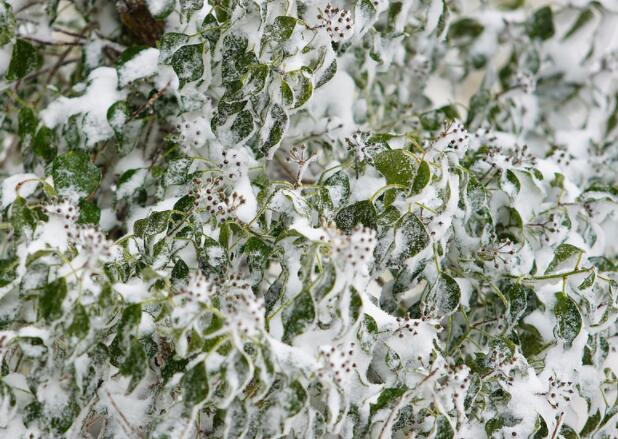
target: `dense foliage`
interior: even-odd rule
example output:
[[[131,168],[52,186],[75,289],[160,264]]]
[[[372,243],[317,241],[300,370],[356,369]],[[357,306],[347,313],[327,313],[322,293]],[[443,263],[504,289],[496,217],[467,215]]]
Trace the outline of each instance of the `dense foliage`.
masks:
[[[528,1],[524,0],[271,0],[0,0],[0,155],[2,159],[0,247],[0,437],[5,438],[469,438],[618,438],[618,208],[618,5],[615,0]]]

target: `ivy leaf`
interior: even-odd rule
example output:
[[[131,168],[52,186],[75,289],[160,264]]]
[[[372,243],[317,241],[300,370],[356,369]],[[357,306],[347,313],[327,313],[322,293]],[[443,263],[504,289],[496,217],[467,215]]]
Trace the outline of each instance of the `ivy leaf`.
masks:
[[[14,45],[9,65],[6,76],[6,79],[10,81],[24,78],[29,74],[34,72],[42,66],[43,60],[41,56],[33,45],[26,41],[19,38]]]
[[[122,358],[119,367],[119,371],[122,376],[131,376],[131,380],[128,387],[127,391],[130,392],[135,388],[141,379],[145,376],[147,364],[147,357],[143,345],[137,337],[131,337],[127,351],[123,352]]]
[[[67,286],[65,278],[59,278],[45,286],[39,300],[39,313],[40,317],[46,320],[54,320],[60,318],[62,315],[62,306],[67,293]]]
[[[397,259],[401,261],[416,255],[428,246],[430,242],[429,235],[425,227],[418,217],[412,213],[406,213],[400,220],[396,229],[395,241],[397,248],[402,250],[397,251]]]
[[[570,346],[579,333],[582,327],[582,317],[576,304],[568,295],[561,293],[556,293],[556,303],[554,307],[554,314],[557,320],[557,324],[554,328],[554,333],[565,342],[566,346]]]
[[[583,255],[583,250],[577,247],[567,243],[559,244],[554,253],[554,257],[550,263],[545,271],[545,274],[549,274],[552,273],[563,264],[567,262],[572,260],[575,256],[579,257],[582,253]]]
[[[592,270],[590,274],[582,281],[578,287],[579,290],[585,290],[593,286],[596,279],[596,271]]]
[[[509,283],[504,289],[505,296],[508,298],[509,304],[509,314],[511,322],[516,322],[520,319],[527,307],[527,300],[529,289],[521,284],[519,283]]]
[[[376,402],[370,404],[370,417],[372,417],[381,410],[393,406],[398,400],[406,391],[406,387],[395,387],[391,388],[386,388],[382,390]]]
[[[563,41],[571,37],[581,28],[592,19],[595,18],[591,8],[584,8],[579,14],[577,18],[571,27],[563,37]]]
[[[473,95],[470,101],[468,114],[467,116],[466,125],[471,126],[478,123],[484,116],[487,112],[491,102],[491,93],[486,89],[481,89]]]
[[[286,75],[286,81],[284,82],[287,86],[289,91],[284,92],[284,102],[287,101],[289,106],[293,109],[299,108],[309,100],[313,93],[313,84],[309,73],[301,69],[296,71],[290,72]],[[291,93],[291,96],[285,96],[286,93]]]
[[[189,36],[183,33],[168,32],[164,34],[161,38],[160,43],[160,47],[159,62],[163,64],[170,64],[173,55],[182,47],[188,44],[190,40]]]
[[[168,210],[164,211],[157,211],[153,212],[146,218],[138,220],[134,223],[134,231],[135,235],[141,238],[161,233],[167,229],[171,211]]]
[[[204,0],[179,0],[180,6],[183,11],[194,11],[199,10],[203,7],[204,3]]]
[[[265,140],[259,151],[262,155],[266,154],[275,147],[280,144],[284,133],[286,131],[288,124],[288,116],[283,107],[278,104],[274,104],[271,108],[264,126],[265,126]]]
[[[260,238],[253,236],[252,235],[243,246],[241,250],[242,254],[247,258],[247,264],[252,272],[258,271],[261,272],[267,266],[268,258],[272,251],[272,247],[267,244]]]
[[[17,268],[19,264],[19,258],[8,258],[6,259],[0,259],[0,288],[4,287],[8,285],[16,279],[17,275]]]
[[[542,336],[536,327],[528,324],[520,323],[518,330],[518,335],[521,342],[520,344],[522,352],[527,359],[530,359],[544,350],[545,346]]]
[[[397,149],[382,152],[374,157],[374,164],[377,170],[384,175],[388,184],[398,184],[406,186],[412,183],[416,175],[417,164],[413,157],[408,152],[401,149]]]
[[[431,171],[428,163],[423,160],[418,167],[416,174],[413,181],[411,190],[412,194],[417,194],[421,193],[424,188],[429,184],[431,177]]]
[[[205,241],[199,252],[199,263],[202,270],[220,273],[224,272],[228,260],[225,248],[215,240],[209,237],[205,236]]]
[[[342,171],[338,171],[327,178],[322,185],[320,189],[322,200],[329,208],[334,210],[339,208],[348,201],[350,194],[350,185],[348,177],[346,173]]]
[[[14,231],[18,237],[23,235],[26,230],[34,231],[36,224],[36,219],[32,211],[28,206],[25,199],[18,196],[11,206],[10,217],[10,222]]]
[[[441,317],[450,315],[455,312],[460,303],[461,293],[459,286],[455,280],[450,276],[442,272],[425,298],[425,302],[427,307],[432,313]]]
[[[72,322],[67,331],[69,335],[77,337],[81,339],[85,338],[88,334],[90,326],[90,320],[85,308],[81,303],[77,303],[74,309],[74,313]]]
[[[554,35],[555,31],[553,20],[553,13],[550,6],[544,6],[534,12],[531,18],[527,21],[526,26],[528,36],[533,39],[537,39],[546,40],[550,38]]]
[[[338,60],[334,59],[333,60],[325,70],[316,83],[315,87],[316,89],[324,85],[332,79],[335,75],[337,71],[337,61]]]
[[[0,2],[0,47],[4,46],[11,41],[15,33],[16,23],[15,17],[12,12],[11,6],[4,2]]]
[[[297,19],[293,17],[287,16],[279,16],[274,19],[272,27],[272,36],[275,40],[280,42],[288,40],[292,35],[297,23]]]
[[[370,201],[366,200],[364,201],[360,201],[356,203],[340,209],[335,218],[335,222],[338,228],[349,233],[357,224],[361,224],[367,227],[375,229],[377,224],[377,214],[373,205]]]
[[[502,172],[500,180],[500,187],[505,193],[511,197],[515,197],[519,193],[521,189],[521,184],[518,178],[514,172],[509,169],[505,170],[507,171]]]
[[[484,26],[476,20],[472,18],[465,17],[453,22],[449,27],[447,35],[447,39],[451,42],[458,44],[469,44],[483,32]]]
[[[194,81],[200,79],[204,73],[203,56],[204,44],[193,44],[180,47],[170,58],[168,63],[172,66],[179,79],[181,86],[188,82]]]
[[[231,135],[229,139],[230,142],[236,144],[241,142],[245,139],[249,137],[253,132],[255,127],[252,113],[248,110],[243,110],[237,114],[234,120],[229,129]]]
[[[436,420],[435,425],[435,434],[434,439],[452,439],[454,436],[454,432],[449,421],[444,415],[440,415]]]
[[[85,152],[79,151],[70,151],[55,158],[52,165],[52,174],[54,182],[54,186],[61,196],[72,199],[79,199],[85,197],[94,192],[97,188],[101,179],[101,172],[90,160],[89,156]]]
[[[291,342],[294,337],[304,332],[305,328],[313,323],[316,315],[315,306],[311,295],[308,290],[304,290],[294,299],[292,304],[288,308],[283,311],[282,319],[284,328],[284,332],[282,340],[287,343]]]
[[[89,201],[85,199],[82,199],[79,204],[79,217],[77,221],[78,224],[92,224],[97,225],[99,223],[101,212],[99,208],[96,203]]]

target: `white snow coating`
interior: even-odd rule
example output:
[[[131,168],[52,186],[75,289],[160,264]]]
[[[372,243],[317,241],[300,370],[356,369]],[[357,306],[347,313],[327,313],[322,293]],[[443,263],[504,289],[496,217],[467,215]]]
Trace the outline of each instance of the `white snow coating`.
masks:
[[[69,117],[78,114],[84,114],[83,131],[87,138],[88,144],[92,145],[111,136],[113,131],[107,120],[107,111],[111,105],[118,101],[123,100],[126,96],[126,91],[118,88],[118,80],[116,70],[108,67],[101,67],[92,71],[88,78],[87,87],[83,95],[73,98],[60,97],[45,108],[40,115],[46,126],[53,128],[67,121]]]

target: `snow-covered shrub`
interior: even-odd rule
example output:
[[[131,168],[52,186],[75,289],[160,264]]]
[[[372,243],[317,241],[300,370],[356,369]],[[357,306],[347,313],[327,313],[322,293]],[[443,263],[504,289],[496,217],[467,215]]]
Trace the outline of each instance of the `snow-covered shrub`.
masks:
[[[0,247],[0,437],[5,438],[484,438],[618,438],[618,207],[618,3],[614,0],[332,0],[0,0],[0,156],[2,161]]]

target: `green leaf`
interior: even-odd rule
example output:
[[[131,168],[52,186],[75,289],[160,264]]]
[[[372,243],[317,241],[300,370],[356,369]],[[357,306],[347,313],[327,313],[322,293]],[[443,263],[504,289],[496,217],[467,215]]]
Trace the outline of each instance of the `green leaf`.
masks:
[[[412,213],[407,213],[402,217],[397,225],[395,239],[397,247],[402,249],[402,251],[397,253],[397,259],[401,261],[414,256],[420,252],[428,246],[430,242],[429,235],[425,227],[418,217]]]
[[[594,17],[594,15],[591,8],[584,8],[579,14],[577,18],[571,27],[568,31],[563,37],[563,41],[571,37],[582,27]]]
[[[382,152],[374,157],[374,167],[383,174],[389,184],[411,185],[416,175],[416,171],[418,166],[416,161],[407,151],[400,149],[396,149]]]
[[[298,380],[293,380],[288,386],[284,387],[282,402],[282,407],[286,412],[288,417],[294,416],[300,412],[307,399],[307,393]]]
[[[297,23],[297,19],[293,17],[287,16],[279,16],[274,19],[272,27],[271,35],[275,40],[280,41],[285,41],[289,39],[293,33]]]
[[[593,270],[580,284],[578,287],[579,290],[585,290],[593,286],[596,279],[596,271]]]
[[[46,162],[53,160],[56,155],[57,150],[55,145],[56,141],[55,131],[43,125],[36,133],[32,141],[32,149],[35,154],[40,157]]]
[[[122,376],[131,376],[131,381],[128,387],[127,391],[130,392],[136,387],[139,382],[146,374],[147,362],[147,357],[142,342],[136,337],[131,337],[128,347],[128,351],[123,353],[122,360],[119,366],[119,371]]]
[[[9,65],[6,76],[6,79],[10,81],[24,78],[29,74],[34,72],[42,66],[43,60],[41,56],[33,45],[26,41],[19,38],[14,45]]]
[[[370,404],[370,417],[372,417],[382,409],[390,407],[394,405],[397,401],[406,391],[406,387],[395,387],[393,388],[386,388],[382,390],[376,402]]]
[[[74,336],[82,339],[88,335],[89,330],[90,326],[90,322],[89,317],[84,307],[81,303],[77,303],[74,307],[73,314],[73,319],[67,331],[70,336]]]
[[[24,106],[20,110],[18,116],[18,135],[22,144],[23,149],[31,144],[36,132],[38,121],[33,110],[29,107]]]
[[[491,102],[492,98],[490,91],[486,89],[481,89],[473,95],[470,101],[468,114],[467,116],[466,125],[470,126],[474,123],[478,123],[477,121],[483,118],[487,112]]]
[[[54,320],[60,318],[62,315],[62,306],[67,293],[67,286],[65,278],[60,278],[46,285],[39,299],[39,313],[40,317],[46,320]]]
[[[52,165],[52,174],[55,188],[60,195],[64,197],[73,199],[86,197],[96,190],[101,179],[101,172],[90,160],[89,156],[85,152],[79,151],[70,151],[55,158]]]
[[[425,298],[426,308],[429,312],[441,317],[448,316],[456,311],[460,303],[461,293],[459,286],[455,280],[445,273],[441,273],[437,280]]]
[[[557,324],[554,328],[554,332],[556,336],[563,340],[567,346],[570,346],[579,333],[582,327],[582,318],[576,303],[568,296],[562,293],[556,293],[556,303],[554,307],[554,314],[557,320]]]
[[[176,261],[171,273],[171,278],[175,280],[182,279],[184,279],[188,277],[190,271],[189,268],[185,262],[180,258]]]
[[[194,44],[192,45],[185,45],[180,48],[170,57],[169,62],[177,75],[180,81],[181,86],[188,82],[194,81],[200,79],[204,73],[203,56],[204,44]]]
[[[227,253],[224,247],[215,240],[204,235],[204,243],[199,252],[199,262],[201,270],[219,273],[223,273],[228,261]]]
[[[199,10],[203,8],[204,2],[204,0],[179,0],[180,6],[183,11],[194,11]]]
[[[508,195],[512,197],[516,196],[520,192],[521,188],[521,184],[518,178],[514,172],[509,169],[501,173],[500,186],[503,191]]]
[[[79,204],[79,217],[77,221],[78,224],[89,224],[98,225],[99,223],[101,212],[99,208],[95,202],[91,202],[85,199],[82,199]]]
[[[472,18],[465,17],[451,23],[448,30],[447,39],[451,42],[459,44],[468,44],[482,33],[484,29],[484,26],[476,20]]]
[[[520,346],[525,357],[529,359],[543,351],[545,345],[542,336],[536,327],[528,324],[520,323],[518,330],[518,335],[521,342]]]
[[[527,299],[529,292],[529,288],[526,287],[519,283],[509,283],[503,290],[505,295],[508,299],[509,303],[509,314],[511,322],[516,322],[520,319],[527,307]]]
[[[229,129],[232,135],[230,137],[229,141],[234,144],[239,143],[248,137],[253,133],[255,127],[252,113],[248,110],[244,110],[236,115],[235,119]]]
[[[588,417],[587,421],[584,426],[580,432],[580,437],[586,437],[593,433],[596,429],[601,420],[601,415],[598,409],[593,415]]]
[[[361,201],[343,208],[336,214],[335,221],[337,227],[344,231],[349,232],[358,224],[361,224],[367,227],[376,229],[377,223],[377,214],[373,205],[370,201],[367,200]]]
[[[32,211],[28,206],[25,199],[19,197],[12,203],[10,214],[10,222],[17,236],[22,236],[26,229],[33,231],[36,225],[36,219]]]
[[[183,399],[186,406],[191,407],[203,401],[207,398],[209,390],[208,378],[204,362],[200,362],[192,368],[188,370],[183,378]]]
[[[171,211],[168,210],[164,211],[157,211],[153,212],[146,218],[138,220],[134,223],[134,232],[136,236],[142,238],[164,232],[167,229]]]
[[[269,150],[276,146],[281,142],[283,135],[287,128],[288,122],[288,116],[283,107],[278,104],[273,104],[270,110],[268,118],[265,125],[269,127],[267,130],[266,140],[260,149],[262,154],[267,154]]]
[[[350,185],[348,177],[346,173],[342,171],[339,171],[326,178],[320,189],[320,193],[322,200],[329,209],[337,210],[348,201],[350,194]]]
[[[294,337],[304,332],[305,328],[313,323],[316,315],[315,306],[311,295],[308,290],[303,290],[298,296],[294,298],[293,303],[283,311],[282,317],[284,332],[282,340],[287,343],[291,342]]]
[[[338,67],[336,57],[331,63],[325,70],[318,80],[315,86],[316,89],[322,86],[328,82],[333,78],[337,71]]]
[[[289,72],[286,76],[286,80],[285,82],[292,94],[293,98],[289,105],[294,109],[300,107],[307,102],[313,93],[313,84],[311,78],[308,73],[303,70],[296,70],[298,71]],[[286,100],[284,95],[284,97],[284,103]]]
[[[436,420],[435,427],[435,434],[434,439],[453,439],[454,435],[454,432],[449,421],[444,415],[440,415]]]
[[[264,242],[263,240],[255,236],[249,238],[243,246],[241,250],[242,254],[247,258],[247,264],[252,272],[264,270],[268,264],[269,256],[272,251],[272,247]]]
[[[0,2],[0,47],[4,46],[11,41],[15,33],[16,25],[16,21],[14,16],[10,5],[4,2]]]
[[[550,38],[554,35],[555,31],[553,20],[553,13],[550,6],[544,6],[543,8],[537,9],[529,20],[527,21],[526,26],[528,36],[533,39],[537,39],[546,40]]]
[[[108,108],[107,113],[107,119],[109,124],[118,138],[122,136],[125,125],[130,119],[130,112],[127,105],[125,101],[117,101]]]
[[[15,258],[0,259],[0,288],[5,287],[16,279],[17,275],[17,268],[19,264],[19,260],[16,256]]]
[[[165,64],[170,64],[173,55],[182,47],[186,45],[190,41],[190,37],[187,34],[170,32],[171,33],[166,33],[161,37],[160,44],[160,52],[159,59],[160,63]]]
[[[411,190],[412,194],[417,194],[421,193],[424,188],[428,185],[431,178],[431,172],[429,164],[423,160],[416,171],[416,174],[413,181]]]
[[[570,427],[564,424],[561,427],[559,436],[565,439],[580,439],[579,435]]]
[[[559,245],[556,249],[554,253],[554,257],[550,263],[545,271],[545,275],[553,272],[563,264],[583,254],[583,250],[577,247],[570,244],[563,243]]]

